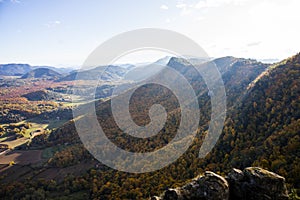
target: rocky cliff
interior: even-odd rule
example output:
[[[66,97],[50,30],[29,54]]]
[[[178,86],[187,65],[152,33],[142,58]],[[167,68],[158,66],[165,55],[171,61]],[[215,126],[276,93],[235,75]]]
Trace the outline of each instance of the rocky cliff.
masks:
[[[193,179],[193,180],[182,187],[173,189],[168,189],[159,197],[155,196],[150,198],[150,200],[272,200],[283,200],[288,199],[287,189],[285,183],[285,178],[274,173],[257,167],[249,167],[242,171],[238,169],[232,169],[225,178],[209,171]]]

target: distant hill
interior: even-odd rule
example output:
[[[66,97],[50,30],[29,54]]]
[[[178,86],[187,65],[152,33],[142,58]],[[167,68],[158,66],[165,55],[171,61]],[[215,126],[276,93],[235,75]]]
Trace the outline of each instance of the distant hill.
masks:
[[[228,101],[227,103],[227,107],[232,107],[238,103],[244,96],[247,92],[247,88],[251,82],[255,81],[255,78],[267,69],[269,65],[264,64],[256,61],[241,58],[225,57],[213,61],[221,73],[225,86]],[[193,67],[180,58],[172,57],[167,65],[181,72],[191,84],[195,90],[195,92],[199,99],[199,103],[202,110],[201,120],[200,125],[207,126],[207,123],[210,117],[210,98],[208,94],[208,90],[205,82],[201,76],[199,76]],[[154,87],[148,89],[139,91],[138,89],[135,97],[139,97],[138,100],[132,99],[138,105],[151,105],[151,97],[155,95],[155,99],[162,99],[162,103],[172,107],[168,110],[176,112],[176,107],[171,104],[175,102],[174,97],[168,91]],[[111,101],[107,101],[97,108],[98,113],[108,113],[110,108],[109,103]],[[162,68],[162,71],[158,71],[154,78],[159,78],[162,76],[169,76]],[[112,116],[109,116],[107,124],[113,126],[116,125],[110,122]],[[145,119],[137,116],[137,120],[142,122],[139,124],[143,124]],[[142,108],[139,108],[139,112],[143,112]],[[64,132],[64,127],[61,127],[62,132]],[[132,113],[133,117],[136,114]],[[116,135],[116,132],[112,133]],[[129,142],[125,144],[130,144]],[[85,73],[89,74],[85,71]]]
[[[20,64],[11,63],[7,64],[0,64],[0,76],[22,76],[34,69],[45,68],[50,69],[57,72],[61,74],[67,74],[73,71],[75,69],[71,68],[59,68],[51,66],[32,66],[28,64]]]
[[[13,63],[11,64],[1,64],[0,67],[0,75],[7,76],[21,76],[30,71],[31,70],[31,66],[27,64],[17,64]]]
[[[33,92],[32,92],[22,95],[22,97],[24,97],[28,99],[30,101],[40,101],[44,100],[49,101],[54,100],[61,99],[64,97],[61,94],[54,92],[46,90],[41,90]]]
[[[32,69],[43,68],[51,69],[52,70],[57,72],[61,74],[67,74],[73,71],[75,69],[71,68],[60,67],[46,66],[32,66]]]
[[[31,71],[25,74],[21,77],[22,79],[33,78],[41,78],[54,79],[58,78],[62,76],[61,74],[53,70],[46,68],[40,68],[32,70]]]
[[[139,64],[134,68],[133,68],[126,74],[124,78],[127,80],[140,81],[147,79],[159,73],[167,67],[175,67],[171,65],[174,60],[182,60],[181,58],[167,56],[160,59],[155,62],[151,63],[143,63]],[[198,65],[208,61],[207,59],[201,58],[188,58],[188,61],[193,62],[191,63],[196,64]]]
[[[58,80],[56,81],[72,81],[76,79],[87,80],[99,80],[112,81],[121,79],[128,70],[126,68],[118,66],[112,65],[108,66],[100,66],[92,69],[86,70],[77,71],[73,72],[70,74],[61,78]]]
[[[45,100],[49,100],[48,93],[48,92],[44,90],[42,90],[38,91],[32,92],[21,96],[24,97],[31,101],[38,101]]]
[[[267,69],[269,65],[259,62],[255,60],[240,58],[230,57],[229,56],[220,58],[198,65],[196,61],[195,67],[200,67],[203,65],[215,65],[219,71],[222,77],[225,87],[227,99],[227,107],[230,107],[237,103],[243,96],[246,92],[248,85],[253,81],[263,72]],[[196,94],[208,101],[208,96],[202,94],[207,94],[208,90],[206,84],[203,79],[203,77],[199,76],[196,71],[187,60],[181,58],[173,57],[169,60],[168,66],[173,68],[178,71],[182,74],[184,74],[194,87]]]

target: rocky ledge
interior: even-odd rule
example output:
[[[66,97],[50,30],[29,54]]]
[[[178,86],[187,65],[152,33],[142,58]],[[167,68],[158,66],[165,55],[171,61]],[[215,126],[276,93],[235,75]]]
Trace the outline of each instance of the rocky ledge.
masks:
[[[285,183],[285,178],[274,173],[258,167],[249,167],[242,171],[238,169],[232,169],[225,178],[209,171],[195,178],[190,182],[182,187],[173,189],[168,189],[159,197],[155,196],[150,198],[150,200],[288,200],[288,195]]]

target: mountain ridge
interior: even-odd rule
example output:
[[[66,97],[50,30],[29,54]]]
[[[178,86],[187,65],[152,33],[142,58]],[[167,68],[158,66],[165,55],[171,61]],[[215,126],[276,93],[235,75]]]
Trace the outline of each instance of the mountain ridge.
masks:
[[[59,73],[53,70],[46,68],[36,68],[38,69],[34,69],[28,72],[21,77],[21,79],[35,78],[39,78],[54,79],[60,78],[62,75]]]
[[[15,63],[8,63],[6,64],[0,64],[0,75],[5,76],[21,76],[27,73],[32,70],[41,68],[45,68],[50,69],[59,73],[64,74],[68,73],[74,70],[75,69],[69,68],[59,68],[51,66],[33,66],[29,64]]]

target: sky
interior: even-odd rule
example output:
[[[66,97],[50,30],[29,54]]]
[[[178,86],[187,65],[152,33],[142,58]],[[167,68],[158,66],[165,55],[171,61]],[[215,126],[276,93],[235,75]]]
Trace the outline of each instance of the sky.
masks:
[[[0,63],[27,63],[33,65],[49,65],[59,67],[77,67],[81,65],[92,51],[103,42],[118,34],[128,31],[141,28],[159,28],[171,30],[181,33],[198,43],[207,53],[211,57],[231,56],[257,59],[261,60],[268,59],[283,59],[293,55],[300,51],[300,11],[300,0],[154,0],[48,0],[0,0]],[[144,57],[139,55],[135,60],[134,56],[128,57],[132,60],[123,59],[124,62],[147,62],[163,54],[147,55],[145,52]]]

